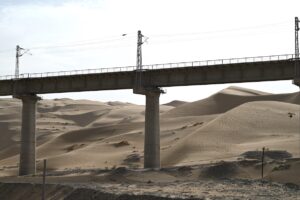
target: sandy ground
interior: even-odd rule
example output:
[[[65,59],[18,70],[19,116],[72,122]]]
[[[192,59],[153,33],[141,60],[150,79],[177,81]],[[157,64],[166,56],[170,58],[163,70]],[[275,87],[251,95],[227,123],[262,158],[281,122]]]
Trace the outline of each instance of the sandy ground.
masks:
[[[277,176],[293,176],[298,178],[300,174],[295,172],[300,167],[300,159],[271,160],[267,161],[265,169],[269,174],[262,180],[257,179],[260,175],[260,171],[261,165],[260,161],[253,159],[240,159],[239,161],[231,162],[219,162],[212,164],[208,164],[189,166],[164,168],[160,170],[129,169],[122,167],[110,170],[96,169],[84,169],[57,171],[49,172],[46,181],[46,193],[47,199],[99,199],[103,200],[120,199],[150,199],[206,199],[256,199],[254,200],[267,199],[300,199],[300,186],[291,182],[281,183],[274,182]],[[41,173],[35,176],[19,177],[4,177],[0,178],[0,182],[5,183],[0,185],[0,198],[5,200],[10,199],[20,200],[25,198],[35,200],[41,199],[41,184],[42,180]]]
[[[300,184],[299,163],[295,158],[300,158],[300,126],[299,111],[300,97],[299,93],[285,94],[272,94],[236,87],[229,87],[205,99],[193,102],[174,101],[160,107],[161,117],[161,161],[164,168],[175,166],[201,166],[212,163],[218,163],[223,160],[235,162],[250,159],[241,155],[246,152],[258,152],[264,147],[272,154],[276,154],[275,158],[267,158],[268,163],[265,174],[267,180],[285,183]],[[42,168],[42,160],[47,159],[49,172],[60,171],[86,170],[101,169],[106,170],[124,167],[131,169],[143,168],[143,152],[144,106],[118,102],[100,102],[84,100],[56,99],[54,100],[43,100],[38,103],[37,124],[37,164],[39,173]],[[13,177],[17,175],[19,158],[20,136],[20,121],[21,105],[20,101],[13,99],[0,99],[0,176],[4,177],[8,176]],[[234,176],[225,176],[226,178],[259,179],[259,172],[253,165],[252,167],[239,167]],[[156,176],[161,179],[160,175]]]

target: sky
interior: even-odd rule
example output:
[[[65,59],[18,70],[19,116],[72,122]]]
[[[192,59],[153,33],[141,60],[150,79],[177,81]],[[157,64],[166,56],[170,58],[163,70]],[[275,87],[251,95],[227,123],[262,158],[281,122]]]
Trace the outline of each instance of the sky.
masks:
[[[20,73],[32,73],[129,66],[134,66],[136,62],[136,43],[137,31],[141,30],[148,39],[142,46],[143,56],[143,64],[149,64],[192,61],[227,58],[232,58],[286,54],[294,54],[294,16],[300,16],[300,0],[294,0],[202,0],[78,0],[0,0],[0,76],[14,74],[15,66],[15,48],[17,44],[26,49],[30,49],[30,54],[24,54],[20,59]],[[194,101],[208,96],[232,85],[274,93],[284,93],[295,92],[299,89],[289,81],[231,84],[163,88],[168,92],[160,97],[161,103],[166,103],[173,100]],[[145,103],[145,96],[133,94],[132,90],[120,90],[116,91],[106,91],[71,93],[41,95],[44,99],[61,98],[86,99],[104,101],[120,101],[141,104]]]

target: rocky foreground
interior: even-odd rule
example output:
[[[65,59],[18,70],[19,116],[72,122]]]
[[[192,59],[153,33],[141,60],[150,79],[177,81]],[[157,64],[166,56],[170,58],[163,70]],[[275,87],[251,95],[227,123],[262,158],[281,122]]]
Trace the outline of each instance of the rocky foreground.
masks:
[[[277,176],[269,174],[262,180],[258,178],[254,179],[246,178],[246,174],[252,170],[258,170],[261,166],[258,160],[241,160],[234,162],[220,162],[212,164],[165,168],[158,170],[130,169],[123,167],[108,170],[98,169],[78,169],[59,171],[52,171],[47,173],[46,195],[46,199],[58,200],[62,199],[73,200],[90,200],[94,199],[109,200],[149,200],[186,199],[193,200],[208,199],[215,200],[219,199],[231,200],[244,199],[263,200],[267,199],[278,200],[300,199],[300,188],[298,184],[290,182],[275,182],[269,181]],[[41,199],[42,191],[42,176],[39,174],[35,176],[15,177],[0,177],[0,200],[6,200]],[[291,168],[298,163],[298,159],[291,159],[278,161],[275,160],[266,162],[266,170],[271,168],[274,172],[287,175],[291,173],[287,166]]]
[[[249,180],[240,180],[225,179],[214,181],[210,180],[206,181],[188,182],[180,182],[155,184],[151,183],[145,184],[100,184],[96,183],[82,184],[46,184],[46,199],[85,200],[89,199],[114,200],[165,200],[170,199],[175,200],[184,199],[193,200],[208,199],[215,200],[220,199],[231,200],[244,199],[263,200],[268,199],[277,200],[291,200],[300,199],[300,191],[298,186],[293,184],[283,184]],[[5,200],[17,200],[26,199],[37,200],[41,199],[42,193],[42,184],[20,183],[0,183],[0,199]]]

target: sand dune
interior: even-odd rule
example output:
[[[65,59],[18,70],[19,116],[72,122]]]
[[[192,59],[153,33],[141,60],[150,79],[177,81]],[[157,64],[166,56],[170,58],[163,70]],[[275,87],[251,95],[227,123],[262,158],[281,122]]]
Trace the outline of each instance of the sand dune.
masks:
[[[188,102],[183,101],[175,100],[173,101],[172,101],[168,103],[164,104],[165,105],[169,106],[176,107],[180,106]]]
[[[264,146],[272,150],[286,150],[295,156],[299,156],[299,111],[300,97],[299,93],[285,94],[272,94],[236,87],[229,87],[205,99],[193,102],[174,101],[161,106],[161,158],[163,166],[188,165],[228,159],[236,160],[243,152],[260,149]],[[38,103],[37,136],[37,152],[38,166],[40,170],[42,159],[47,158],[50,169],[62,170],[68,168],[109,168],[121,166],[142,167],[143,160],[144,122],[144,106],[118,102],[109,102],[105,103],[85,100],[57,99],[53,100],[43,100]],[[2,175],[17,174],[18,156],[20,141],[20,117],[21,105],[20,101],[11,99],[0,99],[0,167]]]
[[[298,93],[286,94],[272,94],[236,87],[230,87],[223,90],[205,99],[189,103],[186,103],[180,106],[165,113],[162,115],[167,117],[190,116],[194,116],[216,114],[220,114],[226,112],[231,109],[244,103],[254,101],[279,101],[292,103],[299,104],[300,102],[300,96]]]
[[[299,111],[299,106],[294,104],[272,101],[257,101],[243,104],[215,118],[215,119],[193,131],[179,143],[168,150],[164,158],[165,164],[170,165],[200,161],[208,161],[217,159],[234,158],[243,152],[255,149],[260,149],[265,146],[271,149],[279,149],[286,150],[299,157]],[[290,117],[289,113],[294,113],[294,117]],[[173,159],[172,155],[176,155],[176,159]]]

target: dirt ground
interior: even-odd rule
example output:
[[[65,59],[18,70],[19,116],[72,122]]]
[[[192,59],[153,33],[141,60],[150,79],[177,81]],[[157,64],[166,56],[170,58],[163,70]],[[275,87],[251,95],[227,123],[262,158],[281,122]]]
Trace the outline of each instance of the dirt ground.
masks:
[[[267,175],[262,181],[259,177],[261,165],[258,161],[245,159],[240,161],[230,162],[219,162],[211,164],[165,168],[158,170],[130,169],[123,167],[110,170],[92,169],[78,169],[62,171],[56,171],[48,172],[46,180],[47,184],[46,194],[48,199],[100,199],[104,200],[119,199],[214,199],[259,199],[300,199],[300,188],[297,181],[299,176],[291,172],[291,168],[299,165],[299,159],[291,159],[283,161],[269,161],[265,167]],[[42,176],[40,174],[35,176],[19,177],[4,177],[0,178],[0,199],[20,200],[25,198],[28,199],[40,199],[41,195],[41,188]],[[292,175],[297,176],[294,183],[276,179],[279,173],[287,176]]]

